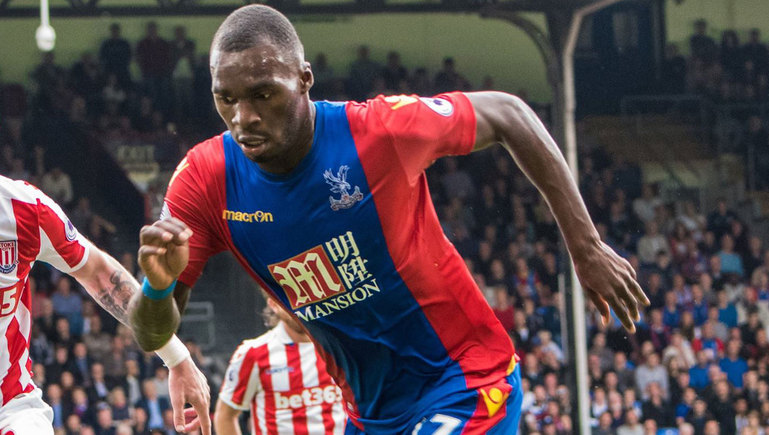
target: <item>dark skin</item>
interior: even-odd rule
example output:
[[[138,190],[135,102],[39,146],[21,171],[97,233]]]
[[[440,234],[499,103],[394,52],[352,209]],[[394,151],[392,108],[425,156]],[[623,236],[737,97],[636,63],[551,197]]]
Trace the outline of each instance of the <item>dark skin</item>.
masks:
[[[635,272],[629,264],[600,240],[565,161],[557,146],[532,110],[516,96],[498,92],[466,93],[474,108],[477,123],[475,150],[481,150],[495,143],[501,143],[547,200],[563,234],[584,291],[601,313],[605,323],[610,320],[610,306],[628,331],[635,332],[634,320],[639,320],[639,306],[650,304],[637,282]],[[288,173],[296,167],[312,146],[315,112],[308,93],[313,83],[312,71],[299,52],[282,50],[272,43],[265,42],[247,50],[231,53],[213,49],[211,58],[212,90],[218,112],[247,157],[257,163],[265,171],[279,174]],[[166,289],[185,269],[189,256],[188,242],[191,232],[183,222],[173,217],[143,228],[140,237],[139,263],[153,288]],[[139,344],[146,350],[153,350],[165,343],[178,327],[180,315],[189,297],[190,287],[178,282],[173,297],[157,301],[139,295],[130,313]]]

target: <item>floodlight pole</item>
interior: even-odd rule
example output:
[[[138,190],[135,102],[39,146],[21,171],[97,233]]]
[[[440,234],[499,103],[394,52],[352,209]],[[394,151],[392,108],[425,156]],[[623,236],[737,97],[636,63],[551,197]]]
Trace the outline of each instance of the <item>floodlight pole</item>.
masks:
[[[547,69],[547,77],[553,92],[552,132],[563,148],[567,162],[574,178],[578,183],[578,160],[575,119],[576,102],[574,72],[574,53],[582,21],[588,15],[623,0],[597,0],[569,10],[562,8],[545,9],[549,32],[544,32],[533,22],[513,11],[498,10],[492,7],[481,12],[481,16],[503,19],[522,29],[531,37],[542,55]],[[563,306],[565,321],[571,320],[571,325],[563,330],[567,333],[566,341],[568,345],[567,353],[569,360],[574,362],[571,372],[576,389],[573,393],[572,402],[578,404],[572,415],[577,418],[573,422],[573,430],[577,433],[587,435],[591,433],[589,382],[587,362],[587,329],[585,313],[585,299],[573,263],[569,262],[571,290],[564,295],[567,303]]]
[[[578,160],[575,119],[576,104],[574,74],[574,52],[582,21],[584,17],[621,0],[601,0],[578,9],[573,13],[566,40],[561,55],[562,74],[563,84],[561,88],[563,92],[563,109],[560,113],[563,117],[563,141],[566,152],[566,158],[574,178],[578,183]],[[574,355],[575,362],[578,412],[578,421],[573,422],[580,434],[586,435],[591,433],[589,384],[587,361],[587,328],[585,314],[585,298],[572,262],[570,268],[572,288],[571,297],[571,307],[573,323],[573,331],[570,342]]]

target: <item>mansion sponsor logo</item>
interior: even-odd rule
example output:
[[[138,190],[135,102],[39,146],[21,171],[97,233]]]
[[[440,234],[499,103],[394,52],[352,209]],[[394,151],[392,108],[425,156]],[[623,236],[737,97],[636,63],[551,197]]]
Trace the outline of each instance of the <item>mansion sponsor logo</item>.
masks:
[[[268,266],[269,271],[285,292],[290,302],[290,307],[298,317],[305,321],[315,320],[363,301],[382,290],[367,268],[368,260],[362,257],[352,232],[349,232],[334,238],[329,241],[282,262]]]
[[[328,385],[324,387],[317,386],[315,387],[304,388],[300,393],[290,394],[279,392],[274,392],[275,402],[276,410],[289,409],[299,409],[304,407],[315,406],[325,404],[333,404],[342,400],[342,394],[340,389],[335,385]]]
[[[259,211],[251,212],[244,212],[227,210],[225,209],[222,214],[222,218],[226,220],[238,222],[246,222],[250,223],[263,222],[273,222],[273,217],[272,213],[268,212]]]

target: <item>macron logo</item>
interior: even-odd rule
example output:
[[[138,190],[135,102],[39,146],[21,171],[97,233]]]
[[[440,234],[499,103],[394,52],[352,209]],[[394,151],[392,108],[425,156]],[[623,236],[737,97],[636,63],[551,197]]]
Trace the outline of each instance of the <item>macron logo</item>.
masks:
[[[234,211],[223,209],[222,219],[226,220],[238,222],[245,222],[249,223],[262,222],[273,222],[273,216],[271,212],[256,211],[251,213],[247,212]]]

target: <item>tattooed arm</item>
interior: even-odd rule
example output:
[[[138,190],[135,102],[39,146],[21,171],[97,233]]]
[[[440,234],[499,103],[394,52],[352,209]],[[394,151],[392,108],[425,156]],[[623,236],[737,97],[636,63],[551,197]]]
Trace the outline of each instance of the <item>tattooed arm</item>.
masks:
[[[92,247],[86,264],[75,272],[71,274],[86,290],[96,302],[120,322],[130,327],[127,311],[133,294],[140,291],[140,285],[132,275],[116,260],[96,247]]]
[[[142,300],[140,285],[122,265],[113,258],[92,245],[86,264],[71,274],[101,306],[120,322],[131,328],[135,336],[141,333],[131,323],[129,317],[129,309],[133,296],[138,296],[133,300]],[[210,401],[210,391],[205,377],[195,365],[188,353],[186,358],[175,365],[169,365],[169,392],[173,409],[175,429],[179,432],[185,433],[200,428],[203,435],[211,435],[211,424],[208,412]],[[189,294],[188,290],[179,300],[180,304],[185,305]],[[159,344],[157,348],[170,341],[167,335]],[[194,406],[188,410],[184,409],[185,402]],[[193,418],[188,423],[188,417]],[[175,338],[172,331],[171,336]]]

